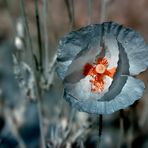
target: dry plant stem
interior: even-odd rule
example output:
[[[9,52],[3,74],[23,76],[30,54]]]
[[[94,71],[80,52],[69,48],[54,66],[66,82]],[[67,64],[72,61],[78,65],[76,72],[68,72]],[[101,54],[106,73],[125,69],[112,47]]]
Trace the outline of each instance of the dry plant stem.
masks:
[[[12,30],[11,28],[12,32],[12,35],[10,39],[12,40],[13,43],[14,41],[14,39],[16,35],[16,29],[13,28],[16,28],[14,16],[12,16],[12,14],[9,0],[6,0],[6,3],[8,11],[9,16],[11,20],[11,24]]]
[[[88,127],[81,126],[75,133],[72,137],[70,137],[71,144],[72,143],[74,143],[77,139],[81,137],[86,137],[84,136],[87,132],[87,129]]]
[[[41,71],[42,73],[43,69],[43,60],[42,62],[43,56],[42,46],[41,31],[40,24],[39,9],[39,5],[38,7],[39,0],[34,0],[35,6],[35,13],[36,21],[37,31],[38,41],[39,55],[39,71]]]
[[[81,140],[80,147],[81,148],[85,148],[83,142]]]
[[[120,132],[119,139],[118,148],[120,148],[122,144],[123,140],[124,130],[124,111],[122,110],[120,110]]]
[[[73,30],[75,27],[74,14],[74,0],[65,0],[65,2],[67,9],[70,22],[71,26],[70,25],[70,30]]]
[[[65,143],[69,137],[69,134],[71,131],[73,123],[72,125],[73,121],[73,119],[74,119],[76,114],[76,110],[73,108],[72,107],[70,114],[69,115],[69,119],[66,131],[64,136],[64,140],[63,140],[61,145],[64,145]]]
[[[71,128],[72,126],[72,124],[76,114],[76,109],[74,108],[72,108],[69,119],[69,124]]]
[[[43,122],[42,112],[41,103],[40,98],[41,100],[41,97],[38,93],[38,97],[37,106],[38,110],[39,122],[40,129],[41,139],[41,146],[42,148],[46,148],[45,139],[45,135],[44,131]]]
[[[136,125],[137,127],[137,131],[141,130],[139,129],[139,127],[140,129],[139,124],[135,125],[136,123],[135,124],[135,119],[139,120],[138,119],[137,112],[136,108],[133,108],[131,107],[132,114],[130,119],[131,123],[131,125],[129,129],[127,134],[126,135],[127,146],[128,148],[132,148],[132,143],[135,137],[137,137],[138,133],[133,133],[136,131],[134,130],[135,128]]]
[[[74,11],[74,0],[70,0],[71,4],[71,12],[72,16],[71,29],[72,31],[75,27],[75,20],[74,16],[75,18]]]
[[[107,7],[106,9],[107,5],[107,4],[109,0],[101,0],[100,10],[101,8],[100,15],[100,23],[101,23],[105,21],[107,16],[106,17]]]
[[[144,99],[145,97],[144,103],[145,101],[143,109],[142,114],[140,117],[139,124],[142,129],[143,127],[147,126],[148,118],[147,119],[148,115],[148,108],[147,110],[148,103],[148,99],[146,99],[146,96],[148,96],[148,89],[145,90],[145,94]]]
[[[103,122],[102,124],[103,120],[103,115],[100,115],[99,118],[99,137],[101,137],[102,133],[102,126]]]
[[[39,84],[40,78],[42,74],[42,57],[43,59],[42,54],[42,46],[41,35],[40,24],[39,13],[38,4],[38,0],[34,0],[35,6],[35,14],[36,18],[37,32],[38,38],[39,54],[40,54],[39,57],[40,57],[39,60],[40,67],[39,68],[39,76],[36,77],[36,81],[37,93],[37,100],[38,98],[37,103],[38,110],[39,120],[40,129],[41,139],[41,146],[42,148],[46,148],[45,139],[44,129],[43,124],[43,119],[42,112],[41,103],[42,91]]]
[[[15,118],[13,114],[13,112],[10,108],[10,110],[7,110],[6,115],[6,116],[8,120],[8,122],[11,128],[13,133],[17,140],[19,145],[19,148],[26,148],[24,141],[22,139],[19,134],[17,128],[18,130],[17,124]]]
[[[67,129],[67,133],[69,133],[70,132],[72,128],[72,124],[76,114],[76,109],[74,108],[72,108],[70,113],[69,116],[68,125]]]
[[[103,115],[100,115],[99,118],[99,134],[98,132],[99,136],[98,134],[99,138],[97,145],[97,148],[99,148],[101,143],[102,130],[103,124]]]
[[[127,148],[132,148],[133,135],[133,128],[130,128],[128,132],[128,137],[126,138],[127,140]]]
[[[93,1],[92,0],[88,0],[88,25],[92,23],[92,7]]]
[[[31,36],[29,29],[27,17],[25,8],[25,4],[24,0],[20,0],[20,6],[22,15],[24,22],[26,34],[26,38],[28,38],[25,40],[28,40],[29,46],[28,44],[27,50],[30,52],[31,56],[31,65],[34,70],[36,70],[34,60],[33,61],[34,57],[33,48]]]
[[[65,2],[67,9],[69,20],[71,24],[72,21],[72,16],[70,6],[69,0],[65,0]]]
[[[48,52],[48,47],[49,49],[48,44],[48,28],[47,30],[48,18],[47,16],[48,12],[48,4],[47,0],[43,0],[43,25],[44,39],[45,43],[44,41],[44,58],[45,56],[44,65],[44,74],[46,79],[49,79],[47,78],[48,76],[48,66],[49,62],[48,55],[49,57]]]

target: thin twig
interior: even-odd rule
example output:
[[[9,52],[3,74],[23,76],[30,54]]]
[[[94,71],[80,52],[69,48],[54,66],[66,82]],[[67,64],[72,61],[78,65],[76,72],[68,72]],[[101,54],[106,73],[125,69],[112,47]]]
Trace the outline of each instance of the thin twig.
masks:
[[[48,47],[49,49],[48,44],[48,28],[47,30],[48,18],[47,16],[48,12],[48,4],[47,0],[43,0],[43,25],[44,39],[45,43],[44,41],[44,57],[45,59],[43,65],[44,63],[44,73],[46,80],[48,76],[48,74],[47,76],[48,70],[49,59],[48,55],[49,57],[48,52]]]
[[[43,122],[42,109],[41,102],[42,92],[39,86],[41,86],[39,84],[39,80],[37,79],[37,75],[36,77],[35,82],[36,88],[35,86],[36,90],[37,104],[38,115],[39,121],[40,130],[41,142],[41,148],[46,148],[45,139],[44,127]]]
[[[102,133],[103,121],[103,115],[100,115],[99,118],[99,133],[98,137],[99,135],[99,140],[97,144],[97,148],[101,147],[100,146]]]
[[[75,17],[74,13],[75,15],[74,8],[74,0],[71,0],[71,12],[72,16],[71,29],[72,31],[75,27]]]
[[[118,148],[120,148],[122,144],[122,141],[124,133],[124,114],[123,110],[120,110],[120,134],[119,139]]]
[[[33,47],[32,42],[31,35],[29,30],[28,21],[25,8],[25,4],[24,0],[20,0],[20,5],[21,11],[25,26],[25,29],[27,36],[26,38],[28,39],[29,46],[28,44],[28,50],[27,48],[28,51],[31,55],[31,65],[34,70],[36,70],[35,65],[35,61],[33,60],[35,55],[34,55],[33,51]]]
[[[42,112],[41,103],[40,99],[42,98],[38,98],[37,105],[38,110],[39,122],[40,129],[41,141],[41,146],[42,148],[46,148],[45,139],[44,129],[43,125],[43,121]]]
[[[11,28],[12,32],[12,35],[10,39],[12,39],[13,43],[14,41],[14,39],[16,35],[16,29],[14,29],[15,27],[15,21],[13,15],[12,17],[11,7],[10,9],[10,4],[9,0],[6,0],[6,4],[8,11],[9,16],[11,20],[10,24],[11,23],[12,30]]]
[[[103,119],[103,115],[100,115],[99,118],[99,137],[101,137],[102,133],[102,125]]]
[[[72,18],[70,6],[69,0],[65,0],[65,3],[67,8],[68,16],[71,24],[71,22]]]
[[[22,148],[26,148],[26,146],[24,142],[18,132],[18,129],[15,117],[14,118],[13,110],[9,109],[11,110],[7,110],[5,113],[9,124],[11,128],[11,130],[16,138],[18,142],[19,147]]]
[[[64,137],[65,140],[62,141],[65,142],[68,137],[70,132],[71,132],[72,126],[74,124],[72,124],[76,114],[76,109],[72,108],[70,114],[69,113],[68,123]]]
[[[99,118],[99,145],[100,145],[102,133],[103,121],[103,115],[100,115]]]
[[[141,116],[140,117],[139,124],[142,129],[144,126],[147,126],[148,118],[147,119],[148,113],[148,108],[147,110],[148,103],[148,99],[146,99],[146,96],[148,96],[148,89],[145,90],[145,94],[144,99],[145,97],[144,103],[145,101],[144,105]]]
[[[92,22],[92,5],[93,1],[92,0],[88,0],[88,24],[91,24]]]
[[[65,0],[65,2],[67,9],[70,22],[71,26],[70,25],[70,30],[73,30],[75,28],[75,24],[74,11],[74,0]]]
[[[39,119],[40,130],[41,138],[41,146],[42,148],[46,148],[45,139],[44,129],[43,125],[43,121],[42,110],[41,103],[42,91],[39,84],[40,78],[40,77],[38,78],[37,76],[36,80],[37,94],[38,101],[37,102],[38,111]],[[35,6],[35,14],[36,18],[37,32],[38,38],[39,54],[40,54],[39,57],[39,66],[40,64],[39,71],[39,76],[43,75],[42,74],[43,67],[42,62],[43,57],[42,56],[42,46],[41,35],[40,24],[39,11],[38,4],[38,0],[34,0]]]
[[[68,126],[67,128],[68,134],[72,128],[72,124],[76,114],[76,109],[74,108],[72,108],[70,113],[69,115]]]
[[[42,73],[43,69],[42,65],[43,67],[43,65],[42,61],[43,63],[42,58],[43,60],[42,46],[41,31],[40,24],[39,9],[38,4],[39,0],[34,0],[35,6],[35,15],[36,19],[37,31],[38,41],[39,55],[39,69]]]
[[[24,0],[21,0],[20,2],[20,6],[23,19],[25,24],[25,28],[27,35],[29,39],[29,43],[30,49],[33,55],[33,48],[31,36],[29,30],[28,22],[25,8],[24,9],[25,5]]]
[[[100,23],[104,22],[105,21],[107,16],[106,17],[107,10],[106,6],[107,8],[107,4],[109,0],[101,0],[100,11],[101,9],[100,14]]]

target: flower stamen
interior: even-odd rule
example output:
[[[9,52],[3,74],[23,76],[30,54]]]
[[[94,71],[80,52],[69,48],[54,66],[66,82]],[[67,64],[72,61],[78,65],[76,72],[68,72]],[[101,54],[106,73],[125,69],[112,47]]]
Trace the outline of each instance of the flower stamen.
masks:
[[[96,65],[95,69],[97,73],[102,74],[105,72],[106,68],[103,64],[100,64]]]
[[[116,73],[116,68],[114,67],[110,69],[107,69],[108,65],[108,62],[106,58],[99,58],[96,62],[96,64],[94,65],[92,65],[88,63],[85,65],[83,71],[83,75],[88,76],[88,75],[91,76],[91,81],[90,79],[91,87],[91,91],[97,93],[99,93],[103,91],[104,89],[104,76],[110,76],[108,77],[113,78],[115,71]]]

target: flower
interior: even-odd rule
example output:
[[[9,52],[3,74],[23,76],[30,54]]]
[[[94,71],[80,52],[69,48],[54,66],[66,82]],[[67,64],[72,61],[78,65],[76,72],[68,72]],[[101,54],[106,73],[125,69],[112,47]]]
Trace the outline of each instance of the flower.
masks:
[[[110,114],[121,109],[123,109],[134,103],[137,100],[142,97],[144,90],[144,83],[140,80],[136,79],[134,76],[147,69],[148,65],[148,48],[140,34],[129,28],[127,28],[112,22],[107,23],[90,25],[69,33],[65,37],[60,40],[57,52],[58,57],[57,60],[58,64],[57,68],[57,72],[59,76],[63,81],[64,87],[64,98],[69,102],[71,106],[81,111],[94,114]]]
[[[108,65],[108,62],[106,58],[99,58],[93,67],[92,65],[88,63],[84,66],[84,70],[83,73],[85,76],[89,75],[91,76],[91,80],[90,81],[92,85],[91,86],[91,91],[95,92],[97,92],[95,93],[100,92],[104,90],[104,77],[107,76],[111,78],[113,78],[114,74],[116,70],[116,68],[114,67],[110,69],[107,69]]]

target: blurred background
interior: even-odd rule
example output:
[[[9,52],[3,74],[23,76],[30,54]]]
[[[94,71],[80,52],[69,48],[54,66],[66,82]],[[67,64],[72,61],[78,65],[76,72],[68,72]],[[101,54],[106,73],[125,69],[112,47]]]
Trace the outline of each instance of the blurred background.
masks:
[[[65,34],[71,31],[90,24],[94,24],[109,21],[113,21],[132,28],[140,33],[148,44],[148,0],[0,0],[0,148],[42,148],[46,147],[51,148],[110,148],[148,148],[148,142],[148,70],[140,74],[138,78],[144,81],[146,87],[143,98],[136,102],[129,108],[121,112],[117,112],[111,115],[107,115],[103,116],[102,133],[100,139],[99,135],[100,129],[99,116],[89,115],[85,113],[81,113],[70,108],[69,104],[63,99],[63,88],[62,83],[54,71],[55,69],[56,49],[59,41]],[[40,71],[40,63],[44,64],[43,68],[45,72]],[[40,51],[42,48],[44,52]]]

